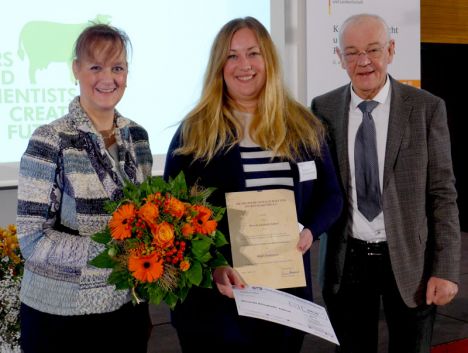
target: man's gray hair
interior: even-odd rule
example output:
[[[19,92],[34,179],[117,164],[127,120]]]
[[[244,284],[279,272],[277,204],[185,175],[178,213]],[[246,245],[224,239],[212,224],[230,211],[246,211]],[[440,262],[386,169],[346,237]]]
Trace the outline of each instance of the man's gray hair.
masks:
[[[339,30],[338,41],[339,39],[339,47],[342,51],[343,50],[342,45],[342,40],[343,34],[347,26],[350,24],[356,23],[366,19],[372,18],[380,22],[384,27],[387,34],[387,41],[391,41],[391,34],[390,29],[386,22],[381,16],[375,14],[361,13],[363,14],[358,14],[348,17],[342,24]]]

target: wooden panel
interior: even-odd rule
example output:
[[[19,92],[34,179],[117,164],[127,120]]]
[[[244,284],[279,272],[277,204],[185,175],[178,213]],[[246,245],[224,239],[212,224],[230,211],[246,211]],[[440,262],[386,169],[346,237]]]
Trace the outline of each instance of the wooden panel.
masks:
[[[431,43],[441,43],[464,44],[468,44],[468,0],[421,0],[421,41]]]

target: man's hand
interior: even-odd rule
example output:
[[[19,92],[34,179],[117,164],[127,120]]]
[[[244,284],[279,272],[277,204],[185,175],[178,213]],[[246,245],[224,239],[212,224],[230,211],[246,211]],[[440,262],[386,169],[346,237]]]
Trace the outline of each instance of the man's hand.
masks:
[[[447,304],[451,302],[458,292],[458,285],[451,281],[436,277],[430,277],[427,286],[426,298],[426,302],[428,305],[432,304],[439,305],[443,305]]]

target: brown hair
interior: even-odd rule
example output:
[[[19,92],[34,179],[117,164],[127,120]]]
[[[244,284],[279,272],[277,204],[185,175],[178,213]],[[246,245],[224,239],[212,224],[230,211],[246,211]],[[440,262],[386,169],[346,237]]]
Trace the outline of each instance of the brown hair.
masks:
[[[105,50],[106,57],[113,57],[118,55],[123,51],[127,58],[131,50],[131,43],[129,37],[124,31],[106,24],[94,24],[84,29],[75,42],[74,53],[74,58],[77,62],[85,58],[89,58],[93,59],[96,50],[100,49]]]

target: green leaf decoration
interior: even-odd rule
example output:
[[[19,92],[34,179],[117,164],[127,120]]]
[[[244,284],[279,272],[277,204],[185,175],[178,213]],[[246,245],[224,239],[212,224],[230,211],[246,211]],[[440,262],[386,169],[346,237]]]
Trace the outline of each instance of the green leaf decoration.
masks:
[[[90,265],[100,268],[112,268],[114,267],[116,263],[114,259],[109,256],[107,249],[105,251],[101,253],[89,262]]]
[[[93,235],[91,238],[93,240],[97,242],[97,243],[106,244],[110,242],[112,238],[111,237],[110,233],[107,228],[106,229]]]
[[[130,280],[128,272],[121,268],[118,268],[113,270],[109,277],[108,281],[110,284],[114,284],[118,290],[126,289],[131,288]]]
[[[180,289],[179,294],[179,298],[181,302],[183,302],[187,296],[189,292],[190,288],[191,287],[184,287]]]
[[[219,207],[211,206],[211,207],[213,211],[213,219],[217,221],[217,222],[221,221],[221,220],[224,216],[226,209],[221,207]]]
[[[216,230],[214,238],[215,246],[218,248],[223,246],[227,244],[228,244],[228,242],[225,237],[223,233],[218,230]]]
[[[167,305],[172,309],[174,308],[177,303],[178,299],[178,297],[172,293],[168,292],[170,293],[167,293],[164,299]]]
[[[173,179],[169,181],[169,187],[170,185],[169,191],[173,196],[180,199],[181,198],[186,198],[187,196],[187,187],[184,174],[185,173],[181,172]]]
[[[149,192],[151,194],[158,192],[161,192],[161,194],[165,194],[168,190],[168,188],[167,184],[162,177],[153,177],[148,180]]]
[[[119,202],[111,201],[107,201],[104,205],[104,209],[107,213],[111,214],[118,208]]]
[[[211,239],[205,236],[202,236],[197,239],[193,240],[192,241],[192,252],[194,255],[196,259],[203,259],[206,255],[211,247],[212,241]]]
[[[202,278],[202,267],[200,263],[195,261],[187,272],[188,274],[188,279],[189,279],[191,283],[198,286],[201,282]]]
[[[228,262],[222,254],[218,252],[214,258],[210,263],[210,267],[214,268],[222,266],[226,266],[229,264]]]
[[[165,295],[165,293],[163,289],[159,287],[157,287],[151,286],[153,287],[148,287],[149,301],[150,303],[158,305],[163,299]]]
[[[212,288],[213,286],[212,274],[211,269],[204,269],[203,272],[203,278],[199,286],[203,288]]]

